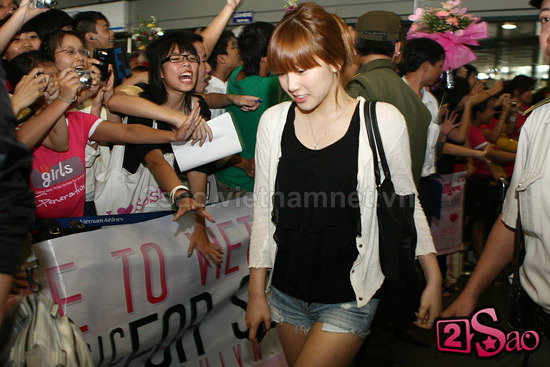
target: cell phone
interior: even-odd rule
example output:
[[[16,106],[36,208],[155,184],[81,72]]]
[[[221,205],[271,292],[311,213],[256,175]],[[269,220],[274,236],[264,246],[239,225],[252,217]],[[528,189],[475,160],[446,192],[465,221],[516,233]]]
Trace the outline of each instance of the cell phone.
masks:
[[[131,73],[127,59],[125,54],[120,47],[116,48],[111,48],[95,49],[93,54],[94,58],[99,59],[105,66],[103,67],[108,68],[108,65],[112,63],[115,80],[115,86],[119,85],[123,80],[131,75]],[[103,80],[107,80],[108,76],[108,70],[107,70],[105,79],[103,79],[103,69],[102,72],[102,80]]]
[[[265,336],[267,332],[265,323],[263,321],[258,327],[256,335],[256,338],[259,344],[262,341]],[[249,330],[247,330],[247,337],[248,339],[249,331]]]
[[[101,65],[96,65],[100,71],[101,73],[101,81],[105,81],[107,80],[109,76],[108,67],[110,63],[112,58],[110,54],[110,49],[94,49],[93,54],[93,58],[97,59],[97,60],[101,61]]]

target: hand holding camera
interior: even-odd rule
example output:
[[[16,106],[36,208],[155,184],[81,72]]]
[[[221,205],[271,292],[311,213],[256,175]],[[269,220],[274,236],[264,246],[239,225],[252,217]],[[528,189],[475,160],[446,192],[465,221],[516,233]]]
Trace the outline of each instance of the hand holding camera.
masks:
[[[59,92],[57,96],[58,98],[67,103],[70,104],[76,101],[78,92],[82,89],[83,85],[81,81],[81,77],[80,74],[70,68],[62,70],[58,77],[59,87]],[[87,75],[84,72],[83,75]]]
[[[502,103],[502,111],[505,112],[510,112],[510,111],[512,107],[512,101],[511,96],[509,93],[505,93],[501,95],[502,100],[501,105]]]
[[[57,5],[57,0],[33,0],[32,3],[35,9],[36,8],[47,8],[52,9],[56,7]]]

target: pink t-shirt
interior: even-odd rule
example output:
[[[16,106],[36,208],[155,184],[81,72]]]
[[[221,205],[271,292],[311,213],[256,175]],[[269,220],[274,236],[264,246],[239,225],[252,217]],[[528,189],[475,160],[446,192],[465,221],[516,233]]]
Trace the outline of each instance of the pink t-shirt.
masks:
[[[468,131],[468,136],[472,149],[481,150],[485,149],[488,142],[483,134],[482,130],[489,127],[486,125],[482,125],[479,127],[470,124]],[[476,171],[475,175],[490,176],[491,174],[490,170],[484,162],[478,159],[475,159],[475,165]]]
[[[94,133],[96,128],[103,120],[93,115],[80,112],[66,112],[69,137],[69,149],[64,152],[57,152],[42,146],[34,149],[32,171],[30,176],[31,188],[35,191],[36,203],[36,218],[57,218],[82,216],[84,211],[85,191],[85,148],[89,137]]]

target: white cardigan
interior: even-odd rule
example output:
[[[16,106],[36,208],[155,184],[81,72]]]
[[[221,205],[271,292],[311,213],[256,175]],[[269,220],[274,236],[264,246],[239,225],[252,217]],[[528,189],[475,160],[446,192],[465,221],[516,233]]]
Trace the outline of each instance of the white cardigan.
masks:
[[[249,268],[273,268],[276,256],[277,245],[273,237],[276,227],[271,220],[272,202],[279,159],[281,155],[281,139],[291,102],[284,102],[267,109],[260,119],[257,136],[255,159],[255,183],[254,192],[255,200],[253,224],[250,242]],[[356,243],[359,254],[350,271],[350,278],[359,308],[366,305],[382,284],[384,279],[379,262],[378,229],[376,210],[376,190],[372,154],[368,139],[364,117],[364,99],[360,96],[360,131],[358,156],[357,191],[361,201],[360,208],[362,235],[358,237]],[[386,155],[396,192],[402,195],[414,193],[416,198],[414,215],[418,239],[416,251],[417,256],[436,252],[425,216],[421,207],[412,177],[408,133],[402,114],[391,104],[378,102],[376,109],[379,127]],[[270,288],[271,276],[266,290]]]

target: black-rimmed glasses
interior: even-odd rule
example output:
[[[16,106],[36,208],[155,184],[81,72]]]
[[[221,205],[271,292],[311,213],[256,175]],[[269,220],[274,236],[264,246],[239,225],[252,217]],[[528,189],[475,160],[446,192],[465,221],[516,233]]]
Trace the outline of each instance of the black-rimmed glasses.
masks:
[[[170,62],[173,63],[182,63],[186,60],[189,62],[195,63],[199,63],[200,61],[200,57],[195,55],[189,54],[173,54],[163,59],[162,63]]]

